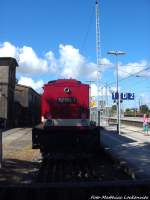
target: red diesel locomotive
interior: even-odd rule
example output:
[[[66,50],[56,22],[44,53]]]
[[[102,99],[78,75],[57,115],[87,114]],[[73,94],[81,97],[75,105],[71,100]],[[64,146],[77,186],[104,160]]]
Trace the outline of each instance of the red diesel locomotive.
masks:
[[[42,97],[42,108],[41,121],[43,122],[32,130],[32,140],[33,148],[39,148],[43,151],[62,153],[63,152],[69,152],[73,151],[78,152],[82,151],[83,152],[88,152],[95,151],[99,146],[100,139],[99,138],[99,127],[93,126],[90,125],[89,112],[89,85],[81,83],[81,82],[74,79],[61,79],[57,80],[51,81],[44,85],[44,91]]]

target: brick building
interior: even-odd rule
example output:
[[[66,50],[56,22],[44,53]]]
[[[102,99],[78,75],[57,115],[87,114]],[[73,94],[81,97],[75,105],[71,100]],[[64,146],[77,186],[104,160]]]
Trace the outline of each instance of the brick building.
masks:
[[[18,65],[16,59],[9,57],[0,57],[0,121],[4,121],[5,127],[6,128],[8,128],[13,127],[14,123],[14,119],[13,121],[14,115],[14,92],[16,81],[16,68]]]

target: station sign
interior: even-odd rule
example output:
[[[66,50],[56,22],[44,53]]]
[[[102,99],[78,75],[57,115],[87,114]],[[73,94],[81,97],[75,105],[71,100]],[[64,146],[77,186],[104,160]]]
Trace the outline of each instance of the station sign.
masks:
[[[135,96],[134,93],[120,93],[120,100],[134,100]],[[112,99],[114,100],[118,100],[119,98],[119,93],[115,92],[116,93],[112,93]]]

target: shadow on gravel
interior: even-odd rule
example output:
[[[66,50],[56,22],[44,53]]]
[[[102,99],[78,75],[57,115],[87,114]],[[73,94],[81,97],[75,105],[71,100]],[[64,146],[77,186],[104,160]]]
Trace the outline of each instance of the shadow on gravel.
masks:
[[[79,184],[69,185],[65,186],[67,185],[60,184],[60,186],[44,184],[40,185],[17,185],[19,186],[11,185],[7,186],[9,187],[1,186],[0,187],[0,199],[3,200],[11,200],[9,199],[18,200],[51,200],[77,200],[104,199],[117,199],[121,200],[126,199],[149,199],[150,196],[149,187],[147,187],[148,183],[145,186],[145,183],[139,183],[132,184],[129,182],[124,183],[120,183],[120,185],[114,183],[114,182],[112,183],[100,183],[98,184],[96,183],[84,185],[80,183]]]
[[[21,200],[31,199],[42,200],[49,199],[70,200],[85,199],[83,200],[96,199],[126,199],[132,199],[126,196],[132,197],[133,194],[135,198],[141,195],[148,197],[149,195],[150,187],[147,186],[150,185],[150,181],[145,182],[129,181],[131,180],[123,181],[110,181],[88,182],[78,182],[74,183],[72,182],[65,184],[62,183],[58,184],[53,183],[49,184],[39,183],[35,184],[35,183],[30,184],[30,183],[23,184],[19,183],[19,179],[25,180],[33,178],[33,169],[37,168],[38,163],[31,162],[20,160],[11,159],[4,160],[3,167],[0,171],[0,200],[8,200],[12,199]],[[1,179],[7,176],[7,181]],[[12,176],[17,177],[15,180]]]
[[[3,184],[15,184],[28,182],[31,183],[33,178],[34,178],[35,172],[38,168],[39,167],[39,163],[37,162],[31,162],[23,160],[11,159],[4,159],[3,162],[3,166],[0,170],[0,185]]]
[[[119,144],[123,144],[136,142],[136,140],[134,140],[123,135],[123,132],[121,135],[117,135],[119,134],[115,131],[112,131],[111,129],[111,131],[104,129],[100,131],[105,134],[112,135],[114,136],[115,134],[115,138],[119,140]]]

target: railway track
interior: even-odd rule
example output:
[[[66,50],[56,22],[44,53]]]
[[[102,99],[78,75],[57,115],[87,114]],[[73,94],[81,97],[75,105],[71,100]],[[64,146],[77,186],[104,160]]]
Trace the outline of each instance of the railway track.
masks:
[[[150,191],[149,182],[142,182],[138,180],[134,180],[125,172],[121,166],[116,163],[102,150],[99,154],[95,156],[91,155],[70,155],[72,154],[66,156],[62,155],[55,155],[44,158],[36,178],[35,183],[35,188],[40,187],[42,192],[43,188],[47,195],[55,194],[59,194],[61,195],[57,199],[74,199],[72,200],[79,199],[91,199],[93,195],[101,198],[103,194],[104,195],[108,194],[109,195],[114,195],[118,194],[125,195],[123,194],[133,195],[137,195],[141,194],[146,195]]]
[[[127,117],[129,118],[121,118],[121,120],[120,118],[121,124],[126,125],[134,126],[138,127],[142,127],[143,122],[142,119],[143,118],[131,118]],[[109,118],[109,123],[116,123],[117,121],[117,119],[112,117],[113,118]],[[105,118],[101,119],[104,120],[105,120]]]
[[[81,154],[70,154],[72,153],[66,155],[62,154],[58,154],[48,155],[44,157],[40,166],[39,170],[36,174],[35,181],[32,182],[32,184],[4,185],[4,184],[0,186],[0,199],[11,199],[12,195],[16,200],[23,199],[34,199],[38,200],[43,199],[59,199],[63,200],[70,199],[74,200],[79,199],[90,199],[102,196],[108,194],[108,196],[113,195],[122,194],[120,195],[126,194],[130,195],[130,196],[141,193],[145,196],[147,191],[150,191],[149,187],[150,183],[149,181],[144,181],[132,180],[130,176],[126,174],[118,164],[113,162],[108,155],[104,153],[102,149],[95,156],[91,155]]]
[[[61,155],[57,155],[49,156],[48,158],[44,158],[42,163],[36,180],[37,182],[48,183],[58,183],[65,182],[63,183],[72,182],[88,182],[95,181],[118,180],[131,180],[131,179],[127,174],[123,172],[121,168],[114,163],[113,162],[104,152],[99,153],[101,154],[95,156],[91,155]]]

